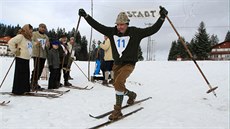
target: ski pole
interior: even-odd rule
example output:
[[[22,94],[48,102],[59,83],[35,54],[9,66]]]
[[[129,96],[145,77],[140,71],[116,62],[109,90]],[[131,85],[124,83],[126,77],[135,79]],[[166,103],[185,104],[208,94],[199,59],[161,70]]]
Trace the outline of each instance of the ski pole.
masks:
[[[76,62],[73,61],[74,63],[84,75],[87,79],[88,79],[88,78],[84,72],[82,70],[76,63]]]
[[[16,58],[14,58],[8,70],[7,71],[7,72],[4,78],[1,83],[0,88],[1,88],[9,72]]]
[[[78,21],[77,25],[76,30],[74,34],[74,37],[78,36],[77,35],[78,30],[80,23],[81,17],[80,15]]]
[[[217,97],[215,91],[218,87],[212,87],[206,77],[197,63],[195,59],[185,43],[184,40],[183,40],[178,32],[171,21],[167,15],[166,14],[166,18],[170,24],[177,35],[182,44],[188,53],[191,59],[192,59],[199,71],[206,82],[209,88],[209,90],[205,93],[209,93],[212,92],[215,96],[216,97]],[[160,6],[160,9],[164,7]]]
[[[76,29],[74,33],[74,41],[77,35],[78,29],[80,24],[81,16],[79,16],[79,17]],[[68,60],[66,68],[67,66],[67,69],[71,69],[69,68],[70,66],[69,67],[70,64],[71,56],[73,51],[73,44],[72,47]],[[67,73],[67,70],[66,71]]]
[[[38,63],[37,61],[38,65],[36,75],[36,83],[39,83],[37,81],[39,80],[40,76],[39,77],[40,71],[40,45],[39,47],[38,59]],[[38,86],[36,86],[35,89],[36,93],[38,90]]]
[[[39,62],[40,58],[39,60],[40,56],[40,45],[41,45],[39,42],[38,56],[36,57],[35,58],[34,70],[33,73],[34,71],[33,76],[31,86],[32,89],[30,90],[37,92],[36,87],[35,80],[38,81],[38,76],[39,68],[39,64],[40,60]]]

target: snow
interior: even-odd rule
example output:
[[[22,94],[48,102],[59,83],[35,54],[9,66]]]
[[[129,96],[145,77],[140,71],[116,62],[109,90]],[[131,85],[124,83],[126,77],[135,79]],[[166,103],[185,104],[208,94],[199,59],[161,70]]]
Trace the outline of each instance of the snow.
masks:
[[[122,128],[129,129],[133,128],[148,129],[229,129],[229,61],[203,61],[197,62],[209,81],[212,87],[218,86],[216,98],[212,93],[206,94],[208,86],[195,66],[193,62],[189,61],[160,61],[153,62],[147,61],[145,62],[138,62],[134,71],[128,79],[126,83],[128,89],[135,91],[138,95],[136,100],[151,96],[151,99],[138,105],[133,106],[122,111],[124,114],[140,107],[144,107],[144,109],[120,121],[103,128]],[[26,97],[24,96],[18,97],[6,95],[0,95],[0,100],[11,100],[10,104],[6,106],[0,106],[0,129],[83,129],[91,127],[103,122],[107,121],[107,117],[99,120],[89,117],[89,113],[93,115],[97,115],[103,113],[112,109],[115,102],[115,93],[113,88],[104,87],[99,84],[95,84],[88,82],[86,78],[73,63],[71,75],[74,79],[70,81],[72,84],[80,86],[94,86],[93,90],[87,91],[73,89],[68,93],[58,98],[53,99],[33,97]],[[2,81],[9,66],[14,58],[0,57],[0,81]],[[0,92],[11,91],[12,87],[14,71],[14,64],[0,90]],[[75,61],[87,75],[87,62]],[[45,79],[38,82],[45,88],[48,82]],[[95,64],[91,62],[91,72],[92,74]],[[127,102],[127,97],[124,98],[123,105]],[[33,61],[31,59],[31,71]],[[59,90],[64,90],[64,87]]]

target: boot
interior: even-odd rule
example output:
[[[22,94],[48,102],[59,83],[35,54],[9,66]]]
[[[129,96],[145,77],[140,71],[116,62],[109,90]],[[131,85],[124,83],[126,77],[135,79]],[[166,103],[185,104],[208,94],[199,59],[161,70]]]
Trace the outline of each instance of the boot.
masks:
[[[61,87],[65,86],[61,83],[59,83],[58,86],[58,88]]]
[[[60,82],[56,81],[54,89],[58,89],[60,86]]]
[[[116,105],[114,105],[114,110],[110,116],[109,115],[109,120],[115,120],[120,118],[123,114],[121,112],[121,108],[123,100],[124,95],[117,95],[116,93]]]
[[[33,90],[41,90],[45,88],[41,88],[41,86],[37,83],[39,82],[31,82],[30,86],[33,92]]]
[[[114,106],[114,110],[110,116],[109,115],[109,120],[116,120],[123,116],[123,114],[121,112],[121,106],[115,105]]]
[[[112,78],[109,82],[109,84],[113,84],[114,82],[114,80]]]
[[[68,79],[69,80],[73,80],[73,79],[69,74]]]
[[[65,81],[64,85],[67,86],[72,86],[72,84],[67,81]]]
[[[137,94],[134,92],[127,90],[125,94],[126,95],[130,98],[127,100],[127,104],[132,105],[134,102],[136,98]]]
[[[102,85],[108,85],[108,84],[107,80],[103,80]]]

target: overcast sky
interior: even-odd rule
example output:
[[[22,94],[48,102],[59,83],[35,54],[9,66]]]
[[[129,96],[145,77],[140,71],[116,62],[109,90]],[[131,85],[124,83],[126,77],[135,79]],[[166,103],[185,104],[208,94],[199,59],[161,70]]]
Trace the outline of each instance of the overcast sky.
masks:
[[[181,36],[185,37],[185,40],[189,42],[194,36],[201,21],[204,21],[208,34],[216,34],[221,42],[223,41],[228,30],[230,30],[230,13],[229,0],[93,0],[93,17],[102,24],[109,26],[114,26],[116,18],[119,12],[129,10],[149,10],[158,8],[160,5],[165,7],[169,13],[168,15],[171,20],[177,29]],[[49,29],[60,27],[64,28],[68,31],[77,25],[79,7],[85,9],[87,13],[91,14],[91,0],[0,0],[0,23],[15,25],[19,24],[21,26],[28,23],[35,27],[38,27],[39,23],[45,23]],[[178,38],[168,22],[166,20],[161,29],[155,35],[151,36],[155,43],[155,50],[156,60],[167,60],[172,41]],[[156,18],[151,18],[139,19],[130,19],[130,26],[142,27],[146,27],[145,23],[155,23]],[[90,32],[90,27],[83,18],[80,23],[79,31],[81,32],[81,35],[85,35],[89,42]],[[147,38],[141,41],[141,44],[144,58],[146,58],[146,54]],[[94,30],[93,33],[93,39],[103,41],[103,35]]]

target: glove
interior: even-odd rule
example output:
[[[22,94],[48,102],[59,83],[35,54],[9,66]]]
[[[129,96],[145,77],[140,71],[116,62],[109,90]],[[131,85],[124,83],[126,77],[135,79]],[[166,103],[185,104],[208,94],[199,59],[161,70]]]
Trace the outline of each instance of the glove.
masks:
[[[167,16],[168,12],[164,7],[160,6],[160,10],[159,13],[161,18],[165,18]]]
[[[76,59],[75,55],[74,57],[71,57],[72,61],[76,60]]]
[[[79,9],[79,13],[78,11],[79,16],[81,16],[85,18],[87,15],[84,9]]]
[[[21,52],[20,53],[20,48],[18,48],[15,53],[16,56],[20,56]]]

